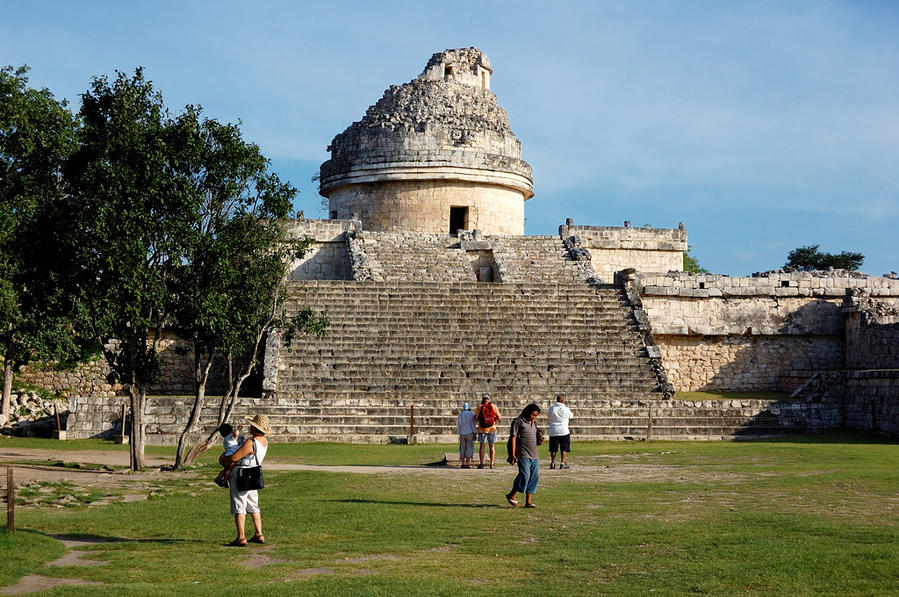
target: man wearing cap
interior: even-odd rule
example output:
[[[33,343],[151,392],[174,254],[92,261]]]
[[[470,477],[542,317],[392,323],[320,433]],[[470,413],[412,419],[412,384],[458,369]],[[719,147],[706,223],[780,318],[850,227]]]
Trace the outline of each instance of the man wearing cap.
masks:
[[[490,457],[489,466],[493,470],[495,459],[495,442],[497,430],[497,424],[501,419],[498,409],[491,401],[490,396],[486,394],[482,396],[481,403],[477,410],[476,414],[479,448],[479,462],[478,469],[484,469],[485,447],[485,443],[489,443],[489,451]]]
[[[474,443],[477,432],[476,417],[471,411],[471,403],[465,402],[462,407],[457,419],[457,433],[459,437],[460,446],[459,449],[461,468],[467,469],[471,469],[471,461],[473,457]]]

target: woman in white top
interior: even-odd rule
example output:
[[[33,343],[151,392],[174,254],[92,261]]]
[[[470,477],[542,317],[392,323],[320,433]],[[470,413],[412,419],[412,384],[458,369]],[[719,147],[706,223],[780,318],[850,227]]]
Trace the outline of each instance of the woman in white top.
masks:
[[[245,520],[248,512],[251,516],[255,532],[249,542],[264,544],[265,540],[262,530],[261,514],[258,503],[258,490],[238,491],[236,477],[239,468],[261,465],[266,456],[268,444],[266,436],[271,430],[268,417],[263,414],[257,414],[254,418],[245,417],[249,424],[251,437],[233,454],[229,456],[222,456],[221,461],[223,466],[227,463],[236,463],[231,472],[230,485],[230,496],[231,512],[235,517],[238,536],[229,546],[246,547],[248,542],[245,533]]]

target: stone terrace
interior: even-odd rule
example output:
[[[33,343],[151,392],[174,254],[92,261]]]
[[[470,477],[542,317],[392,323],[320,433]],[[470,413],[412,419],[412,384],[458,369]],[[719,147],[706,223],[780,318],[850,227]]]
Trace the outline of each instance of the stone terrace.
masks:
[[[577,413],[571,429],[580,439],[661,438],[715,438],[736,436],[748,432],[767,435],[795,429],[776,417],[765,416],[767,403],[693,405],[664,399],[624,293],[616,286],[593,288],[585,284],[516,284],[317,281],[294,285],[291,292],[298,304],[326,311],[331,320],[331,335],[323,339],[301,337],[290,347],[278,346],[277,374],[267,379],[271,408],[281,432],[295,439],[309,439],[381,442],[408,435],[413,405],[416,441],[451,441],[457,414],[462,401],[476,403],[481,393],[490,393],[509,422],[525,404],[534,401],[546,408],[558,392],[568,395]]]

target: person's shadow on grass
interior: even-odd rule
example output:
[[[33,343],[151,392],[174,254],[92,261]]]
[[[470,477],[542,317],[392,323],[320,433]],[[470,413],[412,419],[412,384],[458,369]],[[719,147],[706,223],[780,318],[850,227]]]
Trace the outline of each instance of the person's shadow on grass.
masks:
[[[324,500],[336,503],[359,504],[373,504],[423,506],[449,508],[501,508],[502,506],[498,504],[483,504],[432,502],[422,502],[395,500],[384,500],[353,498],[347,499],[338,499]]]

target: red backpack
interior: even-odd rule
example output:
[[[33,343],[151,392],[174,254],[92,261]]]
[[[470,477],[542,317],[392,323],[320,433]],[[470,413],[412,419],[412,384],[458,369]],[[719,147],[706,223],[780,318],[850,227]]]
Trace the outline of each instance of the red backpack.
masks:
[[[482,405],[479,417],[480,427],[492,427],[496,421],[496,413],[495,408],[492,403],[489,403]]]

